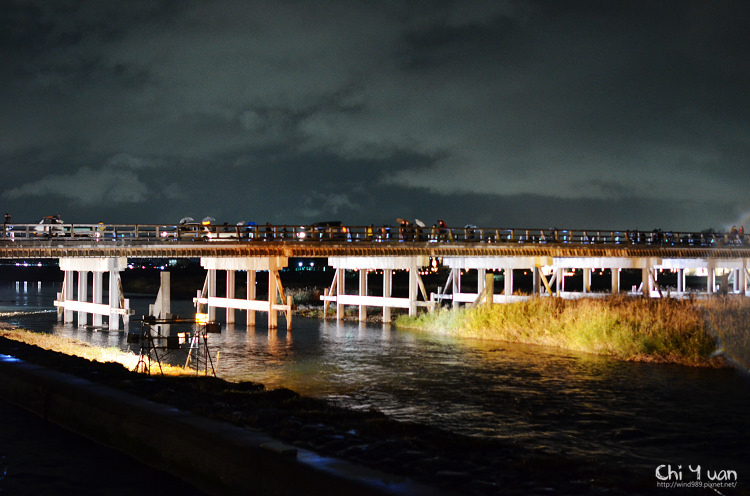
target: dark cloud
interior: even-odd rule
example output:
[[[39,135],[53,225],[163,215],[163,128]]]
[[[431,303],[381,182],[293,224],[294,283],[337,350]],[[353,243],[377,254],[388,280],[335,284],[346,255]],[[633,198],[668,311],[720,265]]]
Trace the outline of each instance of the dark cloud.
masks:
[[[53,212],[80,222],[172,222],[184,216],[212,216],[226,222],[246,220],[298,223],[337,218],[349,223],[386,223],[397,217],[442,218],[457,223],[543,227],[706,229],[739,223],[750,209],[746,186],[750,177],[750,127],[748,121],[748,9],[742,2],[495,2],[473,1],[414,2],[140,1],[123,2],[17,0],[0,4],[0,87],[5,99],[0,125],[1,200],[17,221],[30,221]]]

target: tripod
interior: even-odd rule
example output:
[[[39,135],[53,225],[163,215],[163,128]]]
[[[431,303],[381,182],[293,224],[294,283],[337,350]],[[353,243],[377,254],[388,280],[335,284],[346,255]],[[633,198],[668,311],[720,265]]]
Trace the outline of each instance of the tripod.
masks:
[[[152,353],[158,365],[160,374],[163,374],[161,364],[151,331],[151,324],[147,321],[142,321],[141,324],[142,332],[140,338],[140,351],[138,361],[135,367],[135,372],[142,372],[150,375],[151,363],[151,355]]]
[[[213,362],[209,352],[207,340],[207,329],[208,325],[198,325],[195,331],[191,338],[186,361],[184,369],[188,369],[192,358],[195,365],[196,374],[200,372],[201,362],[204,367],[204,373],[208,376],[209,364],[212,376],[216,375]],[[203,354],[203,359],[200,358]]]

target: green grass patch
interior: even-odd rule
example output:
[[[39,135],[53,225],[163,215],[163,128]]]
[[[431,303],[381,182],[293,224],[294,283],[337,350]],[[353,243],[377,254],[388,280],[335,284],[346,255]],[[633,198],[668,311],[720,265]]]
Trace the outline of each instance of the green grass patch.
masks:
[[[414,317],[400,317],[395,324],[400,327],[474,339],[496,340],[557,347],[615,357],[619,359],[681,363],[689,365],[718,366],[724,361],[713,356],[718,344],[730,343],[733,350],[749,350],[750,302],[745,298],[716,298],[708,300],[691,300],[634,298],[620,295],[607,298],[590,298],[571,300],[556,298],[534,298],[521,302],[469,309],[449,310],[444,309]]]

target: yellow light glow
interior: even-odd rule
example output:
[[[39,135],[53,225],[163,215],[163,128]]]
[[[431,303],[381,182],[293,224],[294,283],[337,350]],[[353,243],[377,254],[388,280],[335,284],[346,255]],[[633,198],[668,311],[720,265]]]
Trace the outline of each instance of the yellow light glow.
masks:
[[[205,325],[209,321],[207,313],[204,313],[196,312],[195,317],[196,322],[201,325]]]

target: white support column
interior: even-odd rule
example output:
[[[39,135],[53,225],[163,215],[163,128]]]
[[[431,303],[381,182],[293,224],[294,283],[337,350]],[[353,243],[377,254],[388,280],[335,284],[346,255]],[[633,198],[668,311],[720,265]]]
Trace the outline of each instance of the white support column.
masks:
[[[706,289],[708,294],[710,295],[715,293],[715,283],[716,285],[715,268],[713,267],[708,267],[707,272],[708,270],[707,276]]]
[[[89,272],[84,270],[78,271],[77,294],[76,300],[80,302],[88,302],[88,276]],[[79,327],[85,327],[88,323],[87,312],[83,311],[77,311],[77,323]]]
[[[280,297],[281,302],[285,309],[285,318],[287,325],[287,330],[290,331],[292,330],[292,297],[285,292],[278,269],[279,268],[274,268],[274,276],[277,282],[277,291]]]
[[[533,294],[535,297],[541,295],[541,283],[539,271],[536,266],[529,269],[532,271],[533,289]]]
[[[217,269],[207,269],[207,277],[206,281],[207,285],[207,294],[209,299],[216,297],[216,289],[217,277],[216,279]],[[207,312],[209,321],[215,321],[216,317],[216,308],[209,303],[207,306]]]
[[[739,281],[739,291],[742,296],[746,296],[747,292],[747,282],[746,269],[747,261],[743,260],[742,268],[739,269],[738,277]]]
[[[167,318],[167,316],[171,314],[171,273],[167,271],[162,271],[160,274],[160,288],[159,292],[161,297],[159,312],[159,314],[162,319]]]
[[[480,268],[478,269],[477,270],[477,294],[480,294],[483,290],[485,286],[486,280],[485,282],[486,270],[485,268]]]
[[[392,296],[392,277],[393,269],[383,269],[383,297],[388,298]],[[391,308],[387,306],[383,306],[383,323],[391,323]]]
[[[417,278],[418,276],[416,264],[413,260],[409,269],[409,290],[409,317],[416,316],[417,310],[417,305],[418,283]]]
[[[651,297],[651,293],[654,288],[652,273],[653,268],[649,266],[642,268],[642,295],[646,297]]]
[[[63,280],[62,289],[61,291],[57,293],[57,301],[65,301],[65,297],[67,282],[67,272],[63,272],[64,276]],[[64,311],[64,307],[58,306],[56,310],[57,316],[57,321],[60,322],[63,320]]]
[[[454,309],[459,307],[459,302],[457,296],[460,292],[460,276],[461,268],[452,268],[452,296],[453,294],[452,307]]]
[[[368,289],[367,286],[367,269],[359,269],[359,296],[367,296]],[[367,320],[367,306],[360,303],[359,308],[359,312],[358,319],[361,323]]]
[[[677,270],[677,292],[680,293],[684,293],[686,290],[686,279],[685,270],[684,268],[680,268],[678,269]]]
[[[256,270],[247,270],[246,286],[246,300],[255,300],[256,296]],[[246,318],[247,326],[255,326],[255,310],[248,309],[246,312]]]
[[[485,269],[484,278],[485,282],[482,289],[486,291],[485,296],[485,300],[483,305],[487,307],[491,307],[494,303],[494,273],[487,274]]]
[[[268,303],[269,307],[268,314],[268,325],[269,329],[276,329],[278,326],[278,312],[272,307],[276,304],[278,291],[276,276],[273,270],[268,270]]]
[[[167,271],[160,271],[160,286],[154,303],[149,305],[149,315],[159,319],[166,319],[171,317],[171,273]],[[163,324],[156,326],[157,335],[168,336],[171,328],[169,324]]]
[[[103,272],[99,271],[93,271],[93,285],[92,289],[93,295],[93,303],[98,304],[103,304]],[[98,327],[102,326],[103,319],[101,314],[92,314],[92,325]]]
[[[338,277],[336,291],[337,296],[344,295],[345,293],[345,273],[346,269],[341,268],[336,270],[335,278]],[[337,297],[336,311],[337,321],[343,320],[345,311],[343,305]]]
[[[555,288],[556,296],[560,296],[563,290],[564,268],[559,267],[555,269]]]
[[[226,270],[226,298],[231,299],[235,298],[235,270]],[[226,311],[226,323],[231,324],[235,323],[235,309],[227,306]]]
[[[66,270],[64,278],[64,288],[63,295],[65,300],[72,300],[74,293],[74,277],[75,271],[71,270]],[[64,323],[73,323],[73,311],[69,310],[66,307],[64,310]]]
[[[583,268],[583,287],[582,289],[584,294],[587,294],[591,292],[591,282],[592,268]]]
[[[129,326],[129,322],[130,316],[133,312],[130,308],[129,303],[129,299],[125,299],[121,281],[120,272],[118,271],[115,275],[117,283],[119,296],[120,306],[119,308],[126,310],[122,315],[122,319],[124,327],[127,330]],[[119,330],[119,317],[117,320]]]
[[[613,295],[620,293],[620,282],[621,268],[611,268],[611,292]]]
[[[110,312],[108,326],[109,330],[119,330],[119,315],[114,311],[120,307],[120,287],[118,281],[118,272],[114,271],[109,271],[109,300]]]
[[[733,293],[736,293],[735,294],[740,292],[739,275],[739,274],[741,270],[742,269],[736,268],[732,270],[733,276]]]
[[[504,294],[506,298],[506,303],[510,301],[512,297],[513,293],[513,270],[514,269],[510,268],[503,269],[504,279]]]

